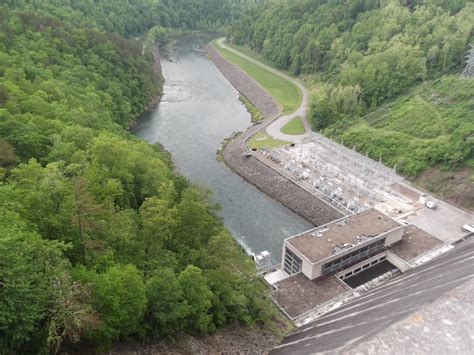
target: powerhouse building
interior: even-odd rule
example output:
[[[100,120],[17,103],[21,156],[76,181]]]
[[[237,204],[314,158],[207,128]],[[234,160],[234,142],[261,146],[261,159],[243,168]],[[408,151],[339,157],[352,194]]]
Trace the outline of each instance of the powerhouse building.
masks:
[[[341,270],[379,253],[389,246],[402,240],[404,232],[404,226],[376,209],[372,208],[363,211],[334,221],[286,239],[283,246],[282,257],[282,268],[286,274],[291,275],[302,272],[308,279],[312,280]]]

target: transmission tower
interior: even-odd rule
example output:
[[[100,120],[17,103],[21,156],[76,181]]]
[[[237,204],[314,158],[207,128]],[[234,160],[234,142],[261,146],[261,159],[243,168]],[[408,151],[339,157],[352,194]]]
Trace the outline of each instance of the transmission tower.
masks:
[[[471,48],[468,52],[466,64],[466,66],[464,70],[461,75],[461,78],[470,78],[474,77],[474,44],[471,44]]]

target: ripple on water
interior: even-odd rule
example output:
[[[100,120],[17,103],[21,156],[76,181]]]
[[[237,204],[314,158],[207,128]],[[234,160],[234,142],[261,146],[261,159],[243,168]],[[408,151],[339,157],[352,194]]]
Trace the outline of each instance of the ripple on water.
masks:
[[[166,82],[162,101],[154,111],[143,115],[135,132],[139,136],[150,142],[160,141],[171,154],[178,170],[193,182],[210,188],[213,192],[213,199],[223,207],[220,213],[225,225],[239,243],[249,252],[270,251],[276,261],[280,259],[282,239],[310,228],[311,225],[243,180],[215,159],[216,152],[220,147],[222,141],[234,132],[242,131],[251,125],[250,116],[238,98],[238,94],[215,67],[210,60],[193,50],[204,46],[212,37],[204,35],[184,37],[176,42],[176,62],[162,61],[164,75]]]

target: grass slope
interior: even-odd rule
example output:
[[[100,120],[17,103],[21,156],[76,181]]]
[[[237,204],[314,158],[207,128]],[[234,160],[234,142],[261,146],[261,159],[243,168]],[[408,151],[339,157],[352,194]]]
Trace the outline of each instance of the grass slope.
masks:
[[[433,82],[426,82],[413,89],[411,93],[396,100],[386,108],[366,118],[355,121],[337,122],[324,131],[325,136],[331,136],[337,141],[343,140],[347,146],[354,146],[363,153],[368,152],[373,159],[382,158],[385,164],[389,166],[397,165],[397,169],[406,176],[413,178],[422,186],[468,208],[474,208],[474,144],[474,80],[461,80],[458,75],[452,75]]]
[[[217,42],[214,42],[215,47],[224,58],[239,67],[271,94],[279,104],[283,113],[290,113],[296,110],[299,106],[301,102],[301,92],[294,84],[282,78],[238,55],[226,49],[219,46]]]
[[[441,166],[447,169],[464,165],[473,158],[474,144],[474,103],[473,99],[474,81],[470,80],[461,80],[456,76],[449,76],[433,83],[428,82],[417,87],[410,94],[400,98],[383,110],[358,121],[350,121],[342,125],[338,123],[327,129],[325,133],[334,135],[351,146],[354,145],[364,152],[368,151],[370,156],[376,159],[380,157],[390,166],[397,165],[400,171],[409,176],[415,176],[430,167]]]
[[[301,117],[300,118],[299,116],[294,118],[287,123],[281,128],[281,132],[285,134],[292,135],[298,135],[306,133],[306,131],[304,125],[303,125]]]
[[[287,71],[276,67],[275,64],[268,60],[249,48],[245,46],[241,45],[229,44],[231,43],[226,42],[226,45],[233,49],[238,51],[245,55],[266,65],[270,67],[278,70],[292,77],[294,77],[294,75]]]
[[[283,140],[276,139],[267,134],[263,131],[260,131],[254,135],[248,140],[246,144],[248,148],[254,148],[258,149],[263,148],[271,148],[291,143]]]

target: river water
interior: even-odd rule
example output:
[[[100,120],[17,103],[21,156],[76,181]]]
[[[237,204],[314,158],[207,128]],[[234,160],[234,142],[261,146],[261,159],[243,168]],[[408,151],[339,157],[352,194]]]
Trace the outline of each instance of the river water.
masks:
[[[237,92],[207,57],[202,54],[202,48],[213,38],[208,35],[195,35],[178,38],[170,56],[172,60],[162,59],[163,74],[165,78],[164,95],[161,102],[152,112],[146,113],[140,118],[133,133],[151,143],[160,142],[171,154],[177,170],[188,178],[191,182],[205,186],[212,190],[214,200],[222,206],[220,213],[226,227],[238,242],[250,252],[271,251],[274,261],[280,260],[282,242],[284,238],[311,228],[311,225],[242,179],[223,164],[216,161],[216,153],[222,141],[236,131],[243,131],[251,125],[250,115],[240,100]]]

